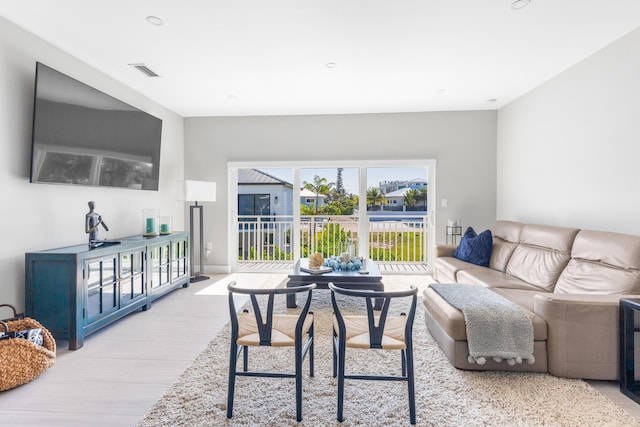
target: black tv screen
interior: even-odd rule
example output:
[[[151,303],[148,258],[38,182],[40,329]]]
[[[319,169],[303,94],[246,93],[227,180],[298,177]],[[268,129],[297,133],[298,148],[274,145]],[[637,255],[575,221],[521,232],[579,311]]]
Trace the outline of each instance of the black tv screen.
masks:
[[[37,63],[33,120],[31,169],[30,180],[34,183],[72,184],[91,186],[116,187],[158,191],[160,151],[162,120],[129,105],[51,68],[41,63]]]

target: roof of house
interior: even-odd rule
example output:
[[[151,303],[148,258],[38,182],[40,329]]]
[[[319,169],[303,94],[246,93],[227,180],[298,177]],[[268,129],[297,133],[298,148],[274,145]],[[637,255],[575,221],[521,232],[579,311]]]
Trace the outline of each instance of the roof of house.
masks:
[[[407,181],[408,184],[415,183],[427,183],[427,180],[424,178],[415,178]]]
[[[310,198],[310,197],[315,198],[317,194],[307,189],[301,189],[300,194],[301,197],[305,197]],[[323,194],[320,194],[316,197],[321,198],[326,198],[327,196]]]
[[[293,188],[292,184],[271,175],[260,170],[256,169],[238,169],[238,185],[282,185],[287,186]]]
[[[405,196],[407,192],[411,190],[411,188],[405,188],[394,191],[384,194],[385,198],[392,197],[403,197]]]

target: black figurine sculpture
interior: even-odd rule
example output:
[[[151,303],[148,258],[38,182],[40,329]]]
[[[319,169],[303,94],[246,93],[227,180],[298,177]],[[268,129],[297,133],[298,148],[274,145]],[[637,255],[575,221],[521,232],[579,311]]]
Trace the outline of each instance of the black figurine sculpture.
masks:
[[[95,248],[100,246],[104,243],[99,240],[98,233],[98,229],[101,224],[106,231],[110,231],[106,225],[103,221],[101,215],[100,215],[94,211],[95,206],[95,202],[89,200],[88,204],[90,211],[86,215],[85,228],[85,232],[89,234],[89,244],[90,248]]]

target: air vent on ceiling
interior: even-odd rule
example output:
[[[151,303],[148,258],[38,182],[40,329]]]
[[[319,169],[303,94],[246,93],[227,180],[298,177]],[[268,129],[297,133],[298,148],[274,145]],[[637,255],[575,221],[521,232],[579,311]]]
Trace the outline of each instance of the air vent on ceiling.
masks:
[[[136,63],[138,64],[130,64],[128,65],[132,66],[144,74],[149,77],[158,77],[159,75],[149,68],[144,64],[140,63]]]

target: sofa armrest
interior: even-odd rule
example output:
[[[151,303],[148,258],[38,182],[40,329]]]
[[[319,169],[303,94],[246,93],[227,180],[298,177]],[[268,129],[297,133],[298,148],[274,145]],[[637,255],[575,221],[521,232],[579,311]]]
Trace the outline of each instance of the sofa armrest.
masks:
[[[619,299],[624,298],[639,297],[635,295],[605,295],[541,293],[534,296],[534,312],[548,323],[547,340],[548,370],[553,375],[565,377],[610,380],[618,380],[619,372]]]
[[[437,245],[436,248],[435,254],[436,258],[439,257],[452,257],[454,252],[457,247],[457,245]]]

